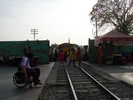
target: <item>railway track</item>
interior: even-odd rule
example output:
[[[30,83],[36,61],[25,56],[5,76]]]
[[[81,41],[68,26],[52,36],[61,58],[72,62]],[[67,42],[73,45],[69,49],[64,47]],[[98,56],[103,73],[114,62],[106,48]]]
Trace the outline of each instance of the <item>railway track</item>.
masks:
[[[133,100],[133,86],[130,85],[120,81],[104,73],[90,67],[89,68],[87,64],[83,64],[82,62],[82,67],[71,67],[73,66],[68,67],[61,65],[60,67],[58,63],[55,63],[55,65],[52,70],[39,96],[38,100]],[[54,79],[53,77],[54,75]]]
[[[85,62],[84,62],[82,67],[85,71],[89,73],[96,79],[107,88],[116,95],[122,100],[133,100],[133,85],[127,83],[121,80],[119,80],[111,76],[110,75],[95,69],[90,66]],[[93,74],[94,73],[96,74]]]
[[[71,88],[72,89],[75,100],[120,100],[120,98],[118,97],[113,93],[105,87],[92,76],[83,69],[79,67],[72,67],[66,68],[65,66],[66,71],[69,81]]]

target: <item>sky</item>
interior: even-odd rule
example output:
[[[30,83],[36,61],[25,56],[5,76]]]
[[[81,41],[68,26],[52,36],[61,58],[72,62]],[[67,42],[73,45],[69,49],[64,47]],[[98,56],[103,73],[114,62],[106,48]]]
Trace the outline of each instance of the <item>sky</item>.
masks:
[[[35,29],[39,31],[35,35],[35,40],[49,40],[51,45],[52,44],[58,44],[67,43],[70,38],[70,43],[72,43],[80,45],[88,45],[88,38],[94,38],[94,34],[95,28],[94,24],[90,21],[90,17],[89,14],[91,11],[94,4],[96,4],[97,0],[0,0],[0,41],[26,41],[28,38],[29,42],[34,40],[34,34],[31,34],[31,29]]]

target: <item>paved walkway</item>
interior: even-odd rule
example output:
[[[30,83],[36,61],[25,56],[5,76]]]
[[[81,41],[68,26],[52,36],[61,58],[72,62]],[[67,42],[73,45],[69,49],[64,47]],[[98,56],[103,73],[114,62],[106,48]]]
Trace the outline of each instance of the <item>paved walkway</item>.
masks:
[[[97,69],[109,74],[117,78],[126,82],[128,82],[128,83],[133,85],[133,63],[129,63],[126,65],[103,65],[102,67],[98,67],[97,64],[93,63],[89,63],[83,62]]]
[[[37,100],[37,98],[39,94],[40,93],[43,86],[43,85],[34,86],[33,84],[33,86],[30,90],[29,87],[21,88],[23,89],[19,88],[18,88],[14,85],[13,80],[13,74],[17,71],[17,67],[2,66],[4,67],[0,67],[0,100]],[[43,65],[36,66],[39,67],[41,71],[40,79],[44,84],[54,64],[54,62],[52,63],[47,64]]]
[[[37,100],[37,98],[39,94],[40,93],[43,86],[35,86],[37,87],[33,86],[30,90],[29,87],[21,88],[23,89],[17,88],[13,83],[13,79],[12,81],[13,74],[17,71],[17,67],[16,67],[2,66],[4,67],[0,67],[0,100]],[[87,63],[89,65],[95,68],[111,75],[117,78],[127,82],[133,85],[133,63],[128,63],[128,65],[103,65],[102,67],[98,67],[95,63]],[[40,79],[44,84],[54,64],[54,62],[51,63],[37,66],[38,67],[42,70],[41,71]],[[87,62],[83,62],[85,63]]]

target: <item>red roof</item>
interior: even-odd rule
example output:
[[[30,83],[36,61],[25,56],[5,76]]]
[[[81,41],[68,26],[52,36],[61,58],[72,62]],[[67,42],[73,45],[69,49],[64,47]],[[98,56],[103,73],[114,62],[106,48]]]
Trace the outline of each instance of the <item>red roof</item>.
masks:
[[[100,37],[100,41],[106,42],[107,41],[111,41],[124,40],[133,41],[133,36],[128,35],[114,30],[113,30],[109,32]]]

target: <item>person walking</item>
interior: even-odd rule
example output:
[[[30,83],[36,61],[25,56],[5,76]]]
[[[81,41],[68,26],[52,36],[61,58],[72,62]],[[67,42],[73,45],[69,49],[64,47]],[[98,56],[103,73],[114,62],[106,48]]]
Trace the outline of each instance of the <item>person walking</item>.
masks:
[[[102,44],[101,43],[97,44],[99,45],[97,50],[97,54],[98,64],[99,67],[102,66],[102,52],[103,54],[102,48]]]
[[[73,64],[73,67],[75,67],[75,62],[77,59],[76,51],[73,47],[72,50],[72,52],[70,52],[70,58]]]
[[[71,49],[69,49],[66,54],[67,54],[67,63],[69,67],[71,64],[70,53],[71,55]]]
[[[82,60],[81,53],[81,49],[79,47],[76,53],[77,54],[77,58],[79,67],[81,66],[81,58]]]
[[[71,62],[69,54],[67,54],[66,62],[68,67],[71,65]]]
[[[62,63],[63,65],[64,56],[64,52],[61,50],[60,50],[58,55],[59,59],[60,66]]]

